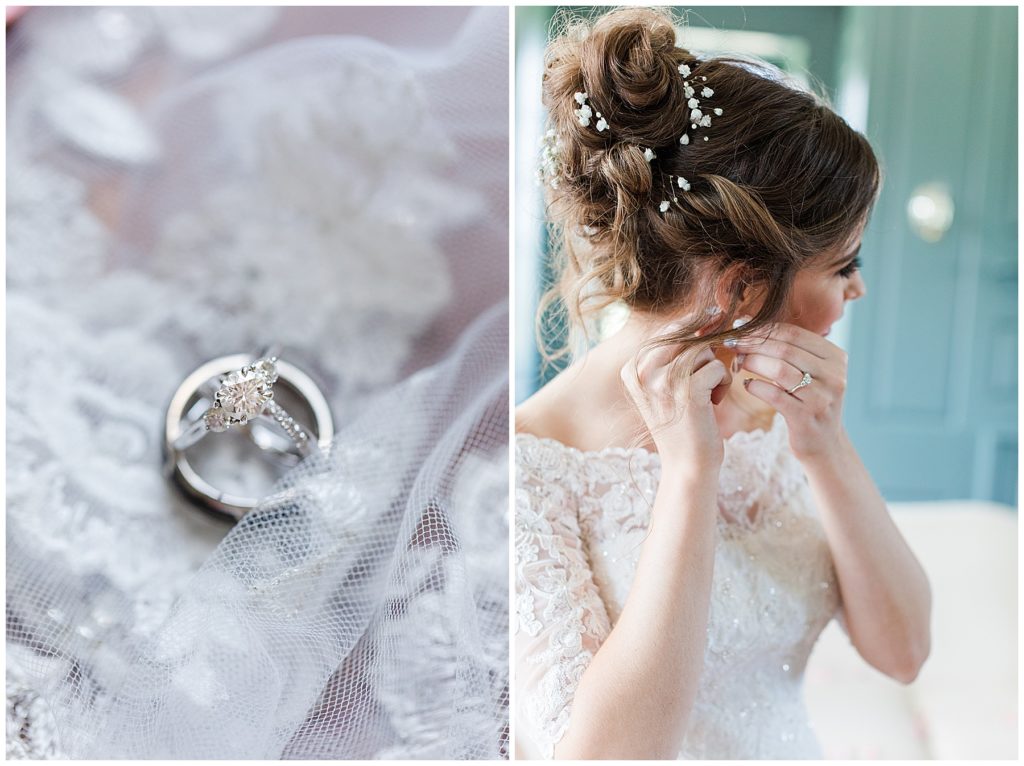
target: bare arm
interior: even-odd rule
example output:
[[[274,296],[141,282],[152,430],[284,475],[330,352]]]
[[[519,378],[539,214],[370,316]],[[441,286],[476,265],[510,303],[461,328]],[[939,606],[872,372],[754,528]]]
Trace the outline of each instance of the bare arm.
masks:
[[[904,683],[913,682],[930,651],[931,590],[925,572],[893,522],[883,499],[849,439],[841,439],[841,448],[804,463],[810,486],[819,507],[836,568],[850,638],[862,657],[876,669]]]
[[[780,324],[761,336],[739,344],[739,350],[748,352],[742,367],[774,381],[746,380],[748,392],[772,405],[786,417],[792,450],[802,464],[823,519],[823,524],[837,571],[849,635],[861,656],[878,670],[907,684],[914,679],[930,651],[931,591],[924,571],[892,521],[885,503],[842,426],[841,410],[847,382],[847,354],[824,338],[794,325]],[[814,377],[810,386],[802,383],[805,371]]]
[[[702,671],[714,557],[714,538],[717,512],[717,472],[709,471],[702,477],[692,479],[666,470],[657,492],[649,535],[644,542],[633,584],[620,618],[584,673],[575,694],[569,728],[555,749],[555,757],[570,759],[615,758],[644,758],[673,759],[678,755]]]

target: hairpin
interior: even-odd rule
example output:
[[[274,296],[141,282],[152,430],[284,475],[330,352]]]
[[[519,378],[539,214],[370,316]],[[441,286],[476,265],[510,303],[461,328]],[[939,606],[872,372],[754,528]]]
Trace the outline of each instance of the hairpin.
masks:
[[[702,109],[701,99],[710,99],[715,93],[713,89],[706,85],[702,85],[699,93],[696,88],[696,77],[691,82],[692,70],[688,64],[680,64],[677,69],[683,78],[684,94],[689,108],[690,130],[695,131],[699,128],[709,128],[712,124],[712,115]],[[674,177],[678,188],[684,191],[690,191],[691,185],[687,179],[681,176],[669,176],[670,186]],[[674,193],[671,200],[661,200],[659,204],[659,212],[664,213],[670,209],[672,203],[679,202]],[[689,145],[691,139],[689,132],[684,132],[678,141],[682,145]],[[723,115],[723,109],[716,107],[711,110],[716,117]],[[702,75],[700,79],[701,83],[707,83],[707,77]],[[709,137],[704,135],[703,140],[708,141]]]
[[[561,172],[561,154],[562,142],[557,133],[554,129],[548,129],[540,139],[541,153],[540,165],[537,170],[537,182],[542,185],[546,180],[553,189],[558,189]]]
[[[581,126],[588,127],[593,116],[598,117],[595,127],[599,133],[609,128],[608,123],[599,111],[595,112],[587,102],[589,95],[585,92],[575,92],[574,99],[579,106],[574,112]]]
[[[689,118],[691,122],[691,130],[695,130],[699,127],[710,127],[712,123],[711,114],[705,113],[701,108],[701,102],[696,89],[690,84],[690,80],[684,79],[684,94],[687,100],[687,105],[690,109]],[[701,88],[699,94],[701,98],[708,99],[714,95],[714,90],[706,85]],[[680,64],[678,70],[684,78],[689,78],[693,72],[687,64]],[[684,132],[679,140],[682,145],[688,145],[690,141],[689,132]],[[717,116],[721,116],[724,111],[720,108],[713,108],[713,113]],[[707,82],[707,76],[701,76],[701,82]],[[708,136],[704,135],[704,140],[708,142]]]

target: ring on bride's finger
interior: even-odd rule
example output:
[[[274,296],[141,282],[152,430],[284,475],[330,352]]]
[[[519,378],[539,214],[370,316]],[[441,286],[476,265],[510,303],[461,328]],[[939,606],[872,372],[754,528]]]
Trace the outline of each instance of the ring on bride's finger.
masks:
[[[255,356],[240,354],[213,359],[191,373],[180,385],[169,403],[165,419],[164,452],[168,473],[187,494],[205,508],[237,520],[258,504],[259,498],[220,490],[201,476],[190,459],[189,449],[210,434],[242,429],[258,449],[257,453],[281,467],[291,465],[319,450],[328,450],[334,432],[333,419],[326,398],[310,377],[292,364],[279,359],[274,349]],[[296,414],[303,413],[310,419],[309,427],[284,409],[275,396],[278,388],[283,389],[288,407]]]
[[[814,381],[810,373],[804,370],[803,376],[800,382],[795,386],[787,391],[788,394],[792,394],[796,391],[803,387],[810,385]]]

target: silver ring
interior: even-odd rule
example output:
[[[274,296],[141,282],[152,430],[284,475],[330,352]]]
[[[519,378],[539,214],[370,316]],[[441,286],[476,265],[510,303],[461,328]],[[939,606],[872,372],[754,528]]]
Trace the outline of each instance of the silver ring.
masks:
[[[188,455],[188,450],[209,434],[243,427],[251,440],[278,463],[293,464],[316,451],[329,449],[334,432],[333,418],[326,398],[311,378],[299,368],[278,358],[275,351],[269,350],[254,359],[252,355],[240,354],[217,358],[203,365],[186,377],[172,397],[166,412],[164,450],[166,472],[189,497],[216,514],[237,520],[259,503],[260,499],[219,490],[199,474]],[[312,417],[311,428],[307,428],[284,410],[274,397],[275,387],[285,389]]]
[[[813,378],[809,372],[804,371],[803,376],[800,382],[795,386],[791,389],[786,392],[789,394],[793,394],[797,390],[801,388],[809,385],[813,382]]]
[[[193,419],[170,445],[175,450],[183,450],[195,444],[210,432],[223,432],[232,427],[246,425],[249,421],[259,417],[271,418],[278,424],[304,458],[312,451],[310,436],[274,399],[273,385],[278,379],[277,365],[279,361],[276,355],[267,355],[221,377],[212,402],[203,412],[202,417]]]

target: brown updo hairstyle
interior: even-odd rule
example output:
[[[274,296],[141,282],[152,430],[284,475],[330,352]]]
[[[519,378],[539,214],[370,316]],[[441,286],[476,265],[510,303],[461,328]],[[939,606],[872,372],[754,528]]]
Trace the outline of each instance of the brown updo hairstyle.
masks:
[[[542,298],[537,329],[543,355],[549,362],[571,349],[552,354],[544,345],[541,318],[550,310],[586,335],[587,318],[620,300],[631,309],[659,314],[678,310],[684,301],[693,308],[691,323],[651,342],[710,346],[779,321],[797,271],[827,251],[847,245],[867,220],[881,187],[881,170],[869,142],[832,111],[825,98],[801,89],[770,64],[733,56],[699,59],[678,45],[670,11],[626,7],[609,12],[592,21],[564,17],[557,23],[561,31],[546,48],[542,98],[558,142],[557,179],[544,179],[557,281]],[[683,79],[699,92],[708,85],[715,95],[701,102],[701,111],[722,108],[709,127],[692,128]],[[736,331],[731,326],[746,286],[765,289],[763,305],[750,322]],[[729,297],[718,325],[701,338],[693,338],[724,291]],[[579,124],[577,92],[584,92],[595,114],[588,127]],[[608,121],[607,130],[596,130],[597,111]],[[691,184],[687,192],[674,185],[680,175]],[[687,78],[678,71],[683,63],[692,69]],[[666,212],[658,209],[662,200],[673,200]],[[652,149],[657,156],[648,162],[644,149]],[[679,141],[685,131],[690,137],[687,146]]]

